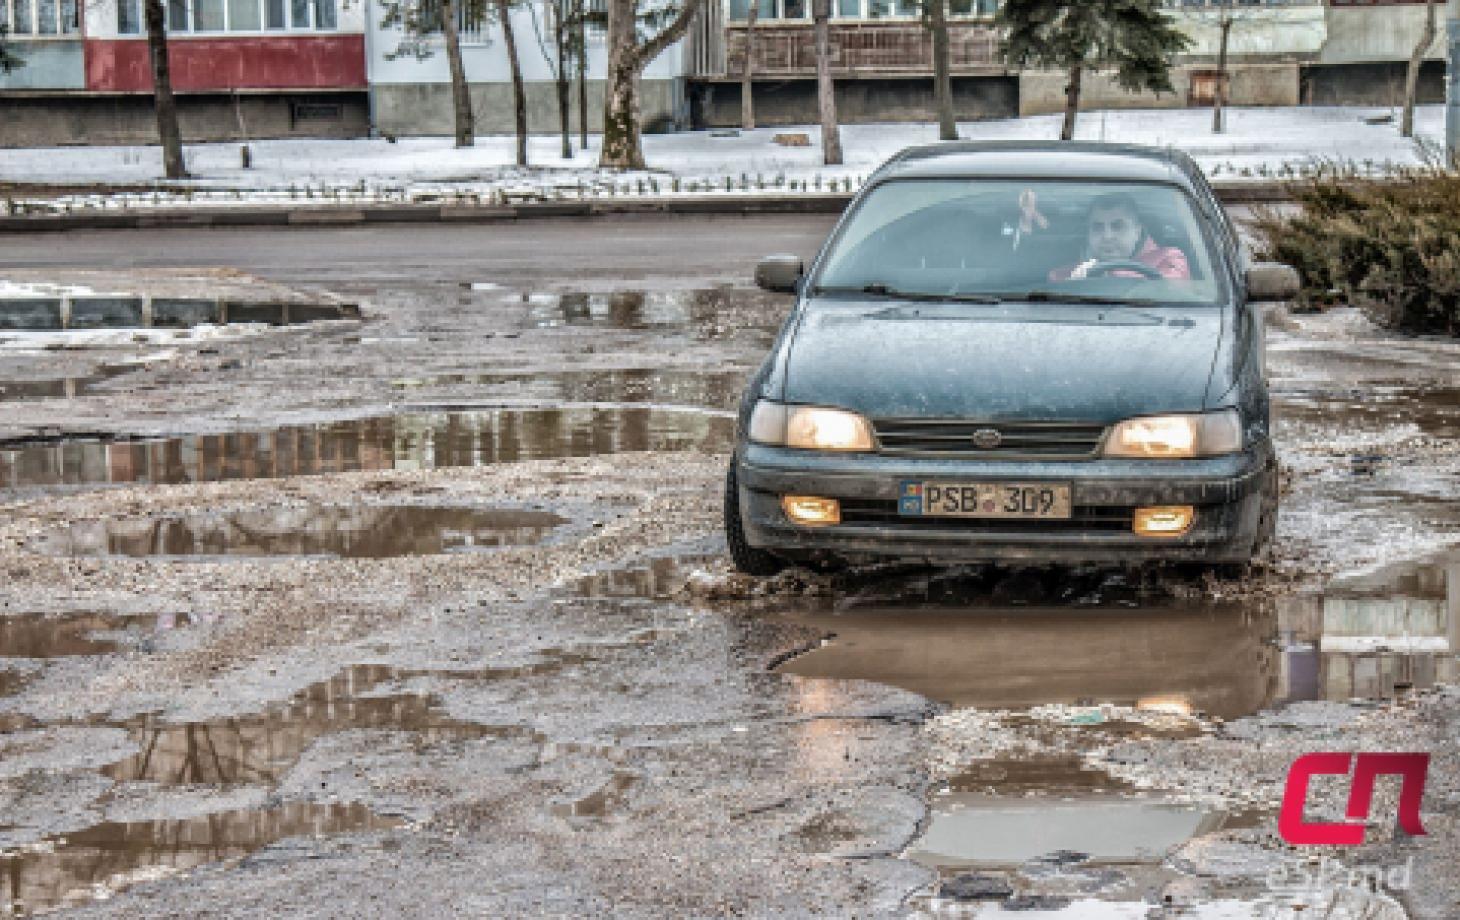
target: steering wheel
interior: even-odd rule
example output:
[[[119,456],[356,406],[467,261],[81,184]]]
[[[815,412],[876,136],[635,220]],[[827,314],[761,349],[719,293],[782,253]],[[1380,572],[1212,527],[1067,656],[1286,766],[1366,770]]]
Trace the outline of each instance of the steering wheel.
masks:
[[[1136,260],[1112,260],[1110,261],[1099,261],[1086,270],[1085,277],[1106,276],[1116,271],[1130,271],[1135,272],[1150,280],[1162,280],[1164,277],[1159,270]]]

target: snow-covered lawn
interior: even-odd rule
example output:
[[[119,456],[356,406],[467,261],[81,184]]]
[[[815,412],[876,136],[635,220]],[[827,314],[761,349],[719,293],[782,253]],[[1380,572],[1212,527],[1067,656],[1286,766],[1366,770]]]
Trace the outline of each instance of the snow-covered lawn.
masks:
[[[936,125],[922,123],[843,126],[846,165],[822,167],[819,130],[812,126],[765,128],[747,132],[700,131],[644,137],[649,173],[614,174],[596,169],[598,137],[568,161],[560,157],[557,136],[531,137],[529,170],[512,166],[513,138],[485,135],[473,148],[455,149],[448,138],[252,141],[253,169],[241,169],[238,142],[187,146],[195,201],[215,205],[226,201],[297,200],[300,204],[367,199],[406,200],[451,194],[490,197],[502,191],[555,196],[740,192],[811,183],[813,189],[860,179],[902,147],[936,141]],[[1212,134],[1209,109],[1098,111],[1080,114],[1079,139],[1172,146],[1188,151],[1216,180],[1275,177],[1320,160],[1344,160],[1373,172],[1422,160],[1418,144],[1401,137],[1396,123],[1372,124],[1365,121],[1396,113],[1387,108],[1305,107],[1230,109],[1226,134]],[[0,181],[121,184],[150,183],[160,176],[160,151],[155,147],[65,147],[0,150]],[[961,123],[960,136],[972,140],[1057,138],[1059,115]],[[1436,145],[1444,139],[1444,107],[1424,106],[1416,113],[1417,136]],[[177,205],[176,197],[111,200],[111,206]],[[774,140],[780,134],[807,134],[811,146],[783,146]],[[73,207],[97,207],[96,200],[72,199]]]

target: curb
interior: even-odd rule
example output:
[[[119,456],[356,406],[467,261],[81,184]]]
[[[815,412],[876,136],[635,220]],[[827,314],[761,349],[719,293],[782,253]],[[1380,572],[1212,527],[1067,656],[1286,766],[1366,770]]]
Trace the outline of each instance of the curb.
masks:
[[[0,217],[0,233],[99,229],[190,228],[256,226],[324,227],[393,223],[484,223],[558,217],[597,217],[641,214],[682,215],[839,214],[853,197],[851,193],[802,193],[782,195],[726,195],[527,202],[511,205],[424,205],[332,206],[162,210],[145,212]],[[1291,201],[1285,183],[1220,183],[1213,187],[1223,204],[1275,204]]]

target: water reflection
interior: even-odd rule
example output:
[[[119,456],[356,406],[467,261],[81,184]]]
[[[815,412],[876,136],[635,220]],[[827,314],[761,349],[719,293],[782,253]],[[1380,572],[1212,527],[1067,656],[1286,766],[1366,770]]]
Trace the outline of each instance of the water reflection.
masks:
[[[778,615],[836,636],[832,641],[788,661],[780,670],[803,677],[870,680],[904,688],[958,707],[1020,709],[1045,704],[1108,704],[1235,718],[1295,700],[1388,699],[1404,691],[1460,681],[1460,554],[1459,550],[1429,560],[1392,567],[1363,577],[1337,579],[1319,594],[1235,603],[1183,602],[1101,584],[1098,576],[1075,573],[957,575],[886,581],[853,594],[801,601],[781,607]]]
[[[0,451],[0,488],[80,484],[177,483],[240,480],[355,471],[410,470],[477,466],[537,459],[590,456],[632,451],[726,451],[733,435],[734,420],[727,415],[663,408],[543,408],[453,412],[419,412],[327,424],[133,442],[68,441]]]
[[[1452,550],[1426,561],[1403,563],[1365,575],[1338,579],[1320,596],[1288,598],[1279,603],[1279,635],[1283,653],[1283,699],[1390,699],[1402,692],[1460,682],[1460,550]]]
[[[310,686],[286,703],[263,712],[205,722],[171,724],[149,714],[127,724],[140,751],[128,758],[105,768],[104,773],[116,781],[144,781],[171,784],[274,784],[315,740],[327,734],[356,729],[396,730],[415,733],[419,744],[500,734],[500,728],[455,720],[445,715],[432,697],[411,693],[368,695],[375,687],[412,677],[412,673],[380,665],[357,665],[328,680]]]
[[[0,381],[0,402],[62,398],[73,398],[85,394],[96,384],[136,370],[137,366],[127,365],[98,366],[92,373],[80,376],[36,379]]]
[[[472,386],[486,388],[486,395],[567,402],[632,403],[697,406],[729,410],[735,407],[750,371],[704,372],[632,368],[628,369],[523,371],[485,374],[452,374],[400,380],[394,386],[407,390],[428,387]]]
[[[909,859],[937,868],[1014,866],[1062,852],[1098,863],[1155,863],[1187,839],[1219,829],[1224,817],[1194,806],[1155,801],[1109,798],[1057,801],[1019,801],[1003,797],[961,793],[939,800],[929,830],[910,850]]]
[[[119,619],[115,616],[93,613],[71,613],[62,615],[20,614],[0,616],[0,657],[39,659],[64,656],[81,656],[105,654],[116,650],[117,643],[92,637],[93,633],[114,629],[119,626]]]
[[[560,294],[522,294],[522,300],[529,305],[529,318],[538,327],[562,325],[600,325],[628,329],[644,329],[666,327],[707,326],[724,311],[732,299],[758,296],[758,292],[726,289],[701,289],[651,292],[629,290],[606,293],[571,292]]]
[[[265,810],[226,811],[183,819],[100,824],[53,841],[51,846],[23,852],[0,853],[0,881],[5,896],[0,901],[0,913],[27,913],[48,907],[91,900],[99,894],[119,890],[132,881],[157,874],[146,869],[186,870],[205,864],[244,857],[269,844],[292,837],[328,835],[400,826],[401,821],[379,816],[360,804],[321,805],[298,803]]]
[[[232,511],[73,523],[68,529],[37,542],[43,550],[66,556],[118,555],[129,556],[323,556],[347,558],[378,558],[436,554],[535,543],[568,520],[551,512],[517,509],[366,505],[349,507],[311,506]]]

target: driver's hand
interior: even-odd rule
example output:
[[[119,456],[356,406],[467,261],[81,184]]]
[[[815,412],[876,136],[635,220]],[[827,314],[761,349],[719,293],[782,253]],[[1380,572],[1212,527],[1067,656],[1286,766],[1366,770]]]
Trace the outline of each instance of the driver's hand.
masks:
[[[1090,259],[1079,264],[1070,272],[1070,279],[1083,279],[1087,277],[1089,270],[1097,264],[1099,260],[1095,259]]]

